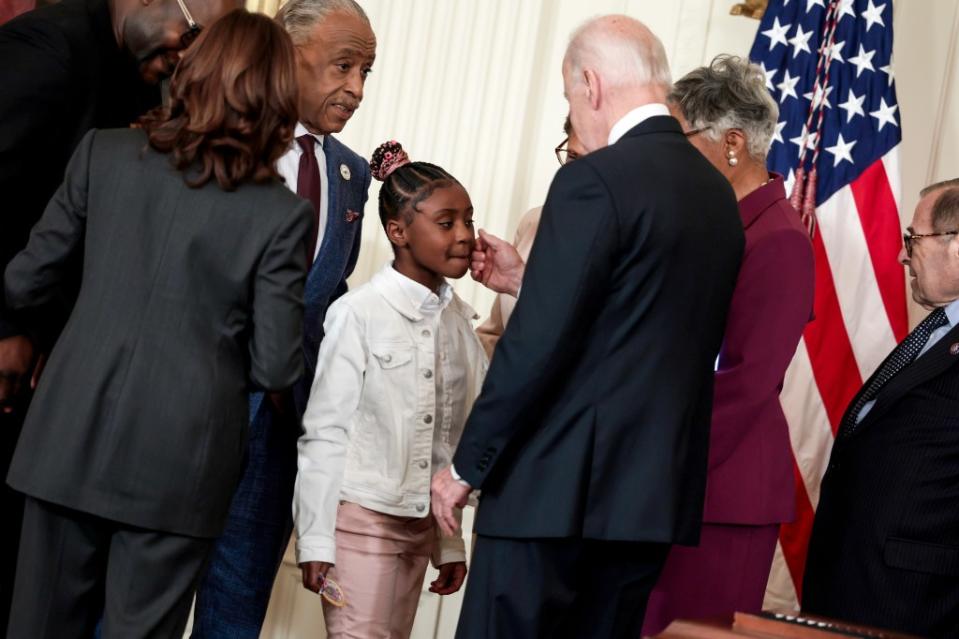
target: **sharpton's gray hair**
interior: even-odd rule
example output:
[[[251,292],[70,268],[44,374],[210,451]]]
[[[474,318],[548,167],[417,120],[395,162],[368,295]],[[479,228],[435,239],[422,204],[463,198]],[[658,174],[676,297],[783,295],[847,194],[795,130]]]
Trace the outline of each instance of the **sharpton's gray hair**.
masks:
[[[369,19],[365,12],[359,4],[353,0],[287,0],[277,12],[276,18],[291,37],[295,45],[304,44],[309,41],[310,34],[314,27],[330,14],[340,12],[350,14],[362,19],[369,25]]]
[[[666,99],[679,108],[691,127],[704,130],[702,134],[715,141],[719,140],[725,131],[735,128],[743,131],[749,154],[758,161],[764,161],[776,126],[779,114],[778,106],[767,90],[765,76],[760,67],[738,57],[720,54],[708,65],[693,70],[675,83]]]

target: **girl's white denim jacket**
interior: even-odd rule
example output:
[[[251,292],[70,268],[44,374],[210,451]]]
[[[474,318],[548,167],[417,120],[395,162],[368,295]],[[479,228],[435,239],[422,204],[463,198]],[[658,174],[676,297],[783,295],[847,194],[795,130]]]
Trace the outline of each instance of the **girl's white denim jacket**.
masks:
[[[452,298],[441,312],[425,317],[409,294],[409,283],[388,264],[368,283],[341,297],[328,310],[315,374],[298,445],[298,471],[293,502],[297,562],[316,561],[335,563],[335,520],[339,500],[353,502],[375,511],[401,517],[430,517],[430,475],[450,463],[473,402],[480,390],[487,367],[487,357],[471,325],[477,314],[451,290]],[[462,537],[438,537],[432,556],[434,566],[465,559],[465,546]],[[442,393],[438,393],[433,371],[438,360],[446,362]],[[440,429],[439,445],[434,446],[434,428]],[[443,339],[437,341],[437,327]]]

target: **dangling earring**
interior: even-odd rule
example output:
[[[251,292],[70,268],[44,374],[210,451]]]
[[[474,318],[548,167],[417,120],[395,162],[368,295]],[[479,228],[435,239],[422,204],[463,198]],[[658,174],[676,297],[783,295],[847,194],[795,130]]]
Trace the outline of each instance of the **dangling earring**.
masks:
[[[731,149],[726,152],[727,160],[729,166],[734,167],[738,164],[738,160],[734,151]]]

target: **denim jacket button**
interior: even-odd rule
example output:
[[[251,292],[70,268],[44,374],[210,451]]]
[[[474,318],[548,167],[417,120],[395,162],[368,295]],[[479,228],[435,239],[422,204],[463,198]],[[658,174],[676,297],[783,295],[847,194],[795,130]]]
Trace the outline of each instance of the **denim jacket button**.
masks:
[[[428,424],[432,423],[433,419],[432,415],[426,415],[424,418],[424,422]]]
[[[431,370],[427,369],[425,370],[424,370],[423,374],[426,379],[430,379],[433,377],[433,373]]]

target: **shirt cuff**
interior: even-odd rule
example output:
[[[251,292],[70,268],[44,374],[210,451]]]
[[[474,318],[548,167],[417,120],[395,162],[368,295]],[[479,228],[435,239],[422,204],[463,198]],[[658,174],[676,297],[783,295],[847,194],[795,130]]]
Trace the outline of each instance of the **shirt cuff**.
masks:
[[[468,488],[472,489],[472,486],[459,475],[456,471],[455,467],[451,463],[450,469],[451,475],[454,480],[462,486]]]
[[[461,538],[458,544],[450,543],[441,543],[435,548],[431,554],[431,564],[437,569],[441,566],[449,563],[466,562],[465,544]]]
[[[438,568],[445,564],[466,561],[465,542],[462,534],[457,534],[446,536],[438,526],[434,524],[434,541],[431,553],[431,560],[434,567]],[[462,525],[462,510],[457,507],[454,511],[454,516],[458,524]]]
[[[304,563],[314,561],[335,564],[335,543],[322,540],[314,540],[310,541],[298,539],[295,546],[296,561],[298,565]]]

